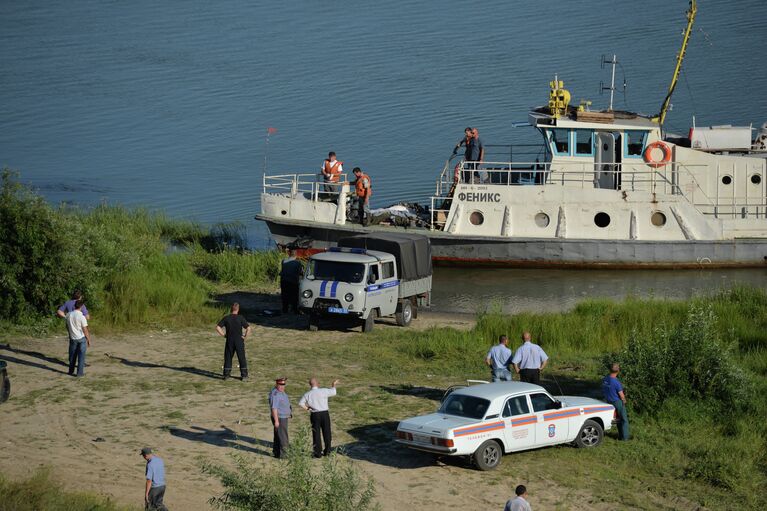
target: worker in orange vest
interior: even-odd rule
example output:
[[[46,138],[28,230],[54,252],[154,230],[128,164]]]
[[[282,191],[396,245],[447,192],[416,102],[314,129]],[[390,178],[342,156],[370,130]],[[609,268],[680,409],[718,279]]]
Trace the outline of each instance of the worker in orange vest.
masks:
[[[339,182],[340,174],[344,171],[342,166],[343,162],[336,159],[336,152],[330,151],[327,159],[325,159],[321,167],[321,171],[324,183],[324,192],[331,193],[337,194],[341,192],[340,187],[335,184]]]
[[[372,193],[371,179],[358,167],[354,167],[353,171],[355,178],[354,184],[358,205],[359,220],[361,225],[366,226],[367,222],[366,218],[369,214],[369,199]]]

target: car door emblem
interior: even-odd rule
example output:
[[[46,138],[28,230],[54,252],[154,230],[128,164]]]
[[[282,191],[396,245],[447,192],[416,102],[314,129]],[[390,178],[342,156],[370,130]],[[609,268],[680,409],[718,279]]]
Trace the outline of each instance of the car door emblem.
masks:
[[[549,438],[551,438],[555,436],[556,426],[553,424],[548,426],[548,434]]]

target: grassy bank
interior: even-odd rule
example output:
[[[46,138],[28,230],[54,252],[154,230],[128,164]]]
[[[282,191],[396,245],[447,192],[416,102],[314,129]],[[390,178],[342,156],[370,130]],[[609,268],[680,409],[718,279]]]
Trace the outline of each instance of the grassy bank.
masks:
[[[93,326],[102,332],[150,327],[159,328],[208,324],[222,312],[215,302],[215,294],[232,286],[272,289],[275,285],[279,256],[277,252],[251,252],[244,249],[242,228],[236,225],[221,225],[208,229],[192,222],[170,219],[161,213],[104,205],[87,210],[64,206],[53,208],[29,189],[19,184],[8,170],[3,173],[0,197],[0,238],[4,240],[0,252],[0,272],[3,288],[0,298],[0,320],[13,327],[39,333],[54,324],[53,311],[77,289],[85,293],[88,309],[93,311]]]
[[[89,493],[66,490],[58,483],[52,480],[47,471],[43,470],[37,472],[27,480],[18,482],[8,481],[0,473],[0,511],[136,511],[139,507],[128,507],[119,505],[107,498]]]

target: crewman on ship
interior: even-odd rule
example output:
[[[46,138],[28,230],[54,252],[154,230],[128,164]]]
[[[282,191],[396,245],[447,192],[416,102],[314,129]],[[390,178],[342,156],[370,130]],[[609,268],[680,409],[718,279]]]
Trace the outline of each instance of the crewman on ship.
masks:
[[[371,179],[358,167],[354,167],[353,171],[355,178],[354,184],[357,201],[358,214],[360,225],[367,226],[367,218],[369,215],[369,199],[372,193]]]
[[[343,171],[343,162],[336,159],[336,152],[330,151],[327,159],[325,159],[321,167],[321,172],[324,183],[324,192],[331,194],[337,194],[341,191],[338,185],[340,175]]]

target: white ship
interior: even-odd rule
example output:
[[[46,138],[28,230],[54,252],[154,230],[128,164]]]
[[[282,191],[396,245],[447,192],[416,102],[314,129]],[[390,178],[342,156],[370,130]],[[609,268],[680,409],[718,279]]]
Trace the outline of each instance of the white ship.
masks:
[[[727,126],[692,127],[686,136],[671,135],[662,128],[697,12],[694,0],[687,14],[688,22],[671,85],[657,117],[609,109],[599,112],[569,105],[569,94],[557,77],[551,84],[548,105],[531,110],[528,123],[543,136],[543,145],[531,152],[529,147],[504,146],[506,157],[477,163],[448,159],[437,181],[436,192],[418,218],[404,214],[406,226],[380,224],[362,228],[348,204],[349,184],[342,179],[331,193],[326,192],[316,173],[264,176],[261,213],[255,217],[266,222],[274,240],[281,246],[293,245],[313,251],[333,246],[337,239],[361,232],[405,229],[430,236],[435,262],[479,265],[537,267],[744,267],[767,266],[767,122],[752,141],[752,128]]]

